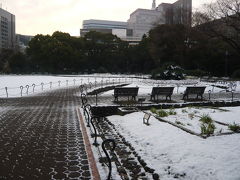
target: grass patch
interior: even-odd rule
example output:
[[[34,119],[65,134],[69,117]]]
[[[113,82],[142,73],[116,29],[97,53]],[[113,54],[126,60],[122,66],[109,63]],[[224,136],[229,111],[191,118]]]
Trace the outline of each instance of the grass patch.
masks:
[[[240,125],[239,125],[234,122],[234,124],[228,126],[229,129],[234,132],[240,132]]]
[[[185,109],[182,109],[182,113],[187,113],[189,112]]]
[[[212,134],[214,134],[214,132],[216,128],[216,127],[213,122],[212,118],[208,115],[202,115],[202,116],[199,121],[202,122],[201,125],[201,133],[202,135],[206,135],[208,136]]]

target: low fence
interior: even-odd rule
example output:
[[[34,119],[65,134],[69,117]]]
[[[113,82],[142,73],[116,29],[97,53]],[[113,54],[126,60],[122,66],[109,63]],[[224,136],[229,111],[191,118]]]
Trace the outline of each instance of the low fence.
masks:
[[[23,85],[16,87],[6,87],[0,88],[0,98],[22,97],[24,96],[31,95],[36,93],[40,93],[46,91],[55,89],[62,88],[77,86],[81,85],[86,84],[91,88],[95,86],[100,86],[102,87],[108,84],[116,84],[130,82],[136,81],[135,77],[130,77],[132,78],[126,77],[121,78],[113,77],[95,77],[90,79],[88,76],[88,78],[83,78],[79,79],[74,79],[60,80],[52,82],[52,81],[45,83],[43,82],[39,83],[35,83]]]

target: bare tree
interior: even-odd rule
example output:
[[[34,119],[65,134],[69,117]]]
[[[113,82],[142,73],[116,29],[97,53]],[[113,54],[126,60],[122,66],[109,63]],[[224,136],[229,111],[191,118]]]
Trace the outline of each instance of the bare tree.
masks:
[[[198,17],[199,19],[200,16],[200,20],[198,19],[198,25],[202,24],[201,27],[207,31],[211,36],[220,38],[230,45],[233,49],[235,49],[238,54],[240,54],[240,0],[216,0],[216,2],[208,4],[205,4],[204,7],[200,13],[199,11]]]

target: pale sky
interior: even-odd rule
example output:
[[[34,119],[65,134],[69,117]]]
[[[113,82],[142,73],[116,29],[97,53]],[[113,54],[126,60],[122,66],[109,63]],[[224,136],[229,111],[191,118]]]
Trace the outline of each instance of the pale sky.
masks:
[[[53,32],[58,30],[63,32],[67,32],[74,36],[79,36],[79,32],[82,25],[82,20],[93,19],[107,20],[122,21],[128,21],[130,14],[138,8],[150,9],[152,4],[152,0],[0,0],[1,5],[2,3],[2,8],[10,12],[16,16],[16,33],[21,34],[27,35],[46,34],[52,34]],[[211,2],[211,0],[193,0],[193,9],[201,7],[201,4]],[[172,3],[177,0],[156,0],[157,5],[163,2],[168,3]]]

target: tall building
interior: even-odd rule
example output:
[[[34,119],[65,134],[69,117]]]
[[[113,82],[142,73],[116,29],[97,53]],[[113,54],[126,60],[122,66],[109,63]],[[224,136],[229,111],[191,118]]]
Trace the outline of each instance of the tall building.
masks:
[[[129,18],[127,22],[110,21],[100,20],[87,20],[83,21],[83,29],[80,30],[80,35],[83,36],[90,31],[95,31],[115,34],[123,40],[134,42],[141,41],[143,35],[146,34],[157,25],[162,24],[183,24],[187,26],[191,26],[192,6],[192,0],[179,0],[172,4],[168,3],[161,3],[156,8],[156,0],[153,0],[151,9],[138,9],[131,13]]]
[[[1,8],[0,9],[0,49],[14,49],[15,47],[16,38],[15,29],[15,15],[12,14],[5,10]]]
[[[120,38],[124,38],[126,35],[127,28],[127,24],[126,22],[116,21],[98,20],[91,19],[89,20],[84,20],[83,23],[83,29],[80,30],[80,36],[83,36],[90,31],[95,31],[105,33],[110,33],[116,35]]]
[[[173,3],[173,24],[182,24],[186,25],[191,26],[192,8],[192,0],[178,0],[177,2]]]

